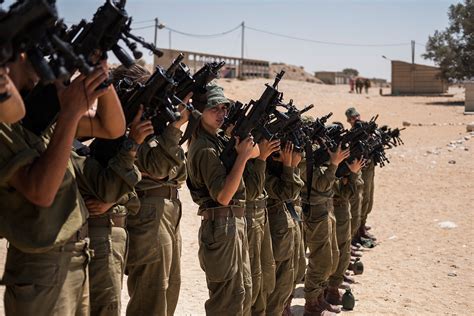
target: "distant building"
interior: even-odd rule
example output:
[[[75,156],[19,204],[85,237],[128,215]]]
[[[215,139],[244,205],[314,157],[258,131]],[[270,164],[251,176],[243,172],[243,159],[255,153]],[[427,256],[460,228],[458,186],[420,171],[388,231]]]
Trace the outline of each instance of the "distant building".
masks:
[[[439,94],[447,92],[448,88],[448,82],[441,78],[441,73],[440,68],[436,67],[418,64],[414,64],[402,61],[392,60],[391,64],[392,66],[392,94],[396,95],[401,94]]]
[[[351,76],[343,73],[341,72],[320,71],[319,72],[315,72],[315,77],[327,84],[333,84],[331,85],[340,84],[349,84],[349,81]]]
[[[165,68],[169,66],[179,53],[183,53],[185,57],[183,61],[190,69],[193,74],[202,67],[205,63],[225,61],[226,62],[225,66],[221,69],[221,78],[234,78],[238,77],[249,78],[257,78],[261,77],[266,78],[270,78],[270,63],[264,60],[244,59],[243,62],[240,58],[227,56],[187,51],[168,49],[160,49],[165,54],[158,59],[155,55],[154,66],[159,65]],[[243,74],[239,74],[241,70]]]
[[[474,82],[466,82],[465,84],[464,82],[465,92],[465,113],[474,114]]]

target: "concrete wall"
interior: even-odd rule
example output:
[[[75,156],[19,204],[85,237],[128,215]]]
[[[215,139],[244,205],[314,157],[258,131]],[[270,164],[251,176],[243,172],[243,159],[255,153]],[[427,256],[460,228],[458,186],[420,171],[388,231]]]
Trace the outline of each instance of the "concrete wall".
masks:
[[[438,94],[447,92],[448,87],[448,83],[444,80],[440,78],[440,69],[436,67],[408,63],[400,61],[392,61],[392,94]]]
[[[346,75],[345,75],[341,72],[340,72],[339,72],[319,71],[321,72],[315,72],[315,77],[327,84],[348,84],[349,82],[350,77]]]
[[[465,88],[465,112],[472,113],[474,114],[474,82],[469,82],[471,83],[466,83],[464,84]]]
[[[226,65],[221,70],[221,78],[235,78],[240,75],[244,78],[256,78],[260,77],[269,78],[270,74],[270,63],[264,60],[244,59],[243,62],[240,58],[196,52],[176,50],[164,49],[159,48],[164,52],[164,55],[158,59],[155,55],[154,66],[159,65],[165,68],[169,67],[174,59],[178,56],[179,53],[183,53],[185,57],[183,61],[190,69],[192,73],[193,73],[200,69],[205,63],[225,61]]]

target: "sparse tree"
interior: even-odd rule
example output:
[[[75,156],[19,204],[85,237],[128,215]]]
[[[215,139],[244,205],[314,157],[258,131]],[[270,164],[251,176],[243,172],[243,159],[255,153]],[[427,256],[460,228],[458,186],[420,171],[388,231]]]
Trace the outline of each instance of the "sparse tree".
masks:
[[[422,55],[425,59],[433,60],[441,69],[442,76],[450,81],[457,80],[465,80],[474,79],[474,0],[465,0],[464,3],[454,4],[449,7],[448,14],[450,25],[443,31],[436,30],[434,34],[430,36],[426,45],[426,53]]]
[[[346,68],[342,70],[342,73],[350,76],[354,76],[355,77],[359,75],[359,74],[358,70],[351,68]]]

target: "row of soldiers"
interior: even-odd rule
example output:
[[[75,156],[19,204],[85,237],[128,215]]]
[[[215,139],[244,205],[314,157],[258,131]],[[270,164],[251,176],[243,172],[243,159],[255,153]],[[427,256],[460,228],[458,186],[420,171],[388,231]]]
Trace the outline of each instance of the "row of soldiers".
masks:
[[[181,250],[180,223],[183,211],[177,190],[186,182],[202,219],[199,237],[199,261],[206,275],[209,297],[204,306],[208,315],[289,315],[295,285],[304,278],[307,316],[339,312],[340,297],[339,289],[350,260],[350,238],[366,243],[373,239],[366,230],[364,215],[371,206],[361,199],[370,200],[374,191],[367,184],[374,180],[369,171],[362,189],[361,170],[367,162],[359,159],[350,162],[348,176],[336,179],[336,171],[350,155],[349,150],[340,147],[330,152],[326,164],[315,166],[291,142],[272,138],[255,142],[248,133],[235,140],[235,160],[230,165],[221,158],[225,147],[232,141],[232,126],[221,130],[232,103],[216,83],[206,84],[200,94],[187,93],[178,98],[173,92],[177,85],[173,76],[180,59],[166,71],[159,66],[153,75],[133,62],[117,44],[120,39],[138,56],[133,39],[158,54],[156,49],[130,33],[130,21],[124,8],[126,1],[108,1],[98,10],[91,23],[81,23],[66,33],[49,0],[17,1],[8,13],[1,12],[0,19],[7,40],[0,43],[0,236],[9,241],[2,283],[5,287],[4,307],[6,315],[120,315],[123,274],[128,274],[127,285],[130,299],[126,309],[127,315],[171,315],[175,312],[181,284]],[[141,99],[145,104],[132,112],[128,87],[145,87],[149,98]],[[109,72],[106,51],[114,51],[123,65]],[[194,124],[185,155],[181,127]],[[345,113],[354,125],[360,118],[354,108]],[[350,211],[356,220],[360,202],[362,219],[349,222]],[[10,30],[17,20],[20,30]],[[305,260],[306,247],[309,251],[307,268]]]
[[[25,53],[20,58],[1,70],[0,93],[9,93],[11,97],[1,103],[0,156],[2,211],[1,233],[10,242],[3,281],[6,286],[5,309],[7,315],[71,315],[76,314],[119,315],[123,272],[128,273],[129,300],[127,315],[173,315],[179,297],[181,240],[179,227],[182,211],[177,189],[186,181],[202,219],[199,237],[199,261],[206,275],[210,298],[204,303],[208,315],[290,314],[291,299],[297,283],[305,279],[306,315],[325,315],[340,311],[341,297],[339,290],[350,262],[351,240],[372,239],[365,224],[373,197],[373,164],[368,163],[361,173],[366,161],[356,160],[349,165],[350,176],[336,179],[336,169],[349,155],[349,151],[337,148],[326,165],[314,168],[312,180],[306,179],[306,161],[290,142],[281,145],[279,140],[262,140],[256,147],[251,136],[236,142],[237,159],[230,170],[226,169],[219,157],[228,139],[220,130],[231,104],[217,84],[208,84],[205,100],[195,105],[203,114],[188,144],[187,160],[179,141],[183,135],[180,129],[189,119],[189,111],[181,107],[181,119],[168,125],[153,146],[144,139],[154,133],[152,121],[142,119],[142,110],[136,115],[117,154],[104,166],[77,140],[86,137],[115,138],[123,135],[126,128],[120,100],[113,86],[98,88],[108,76],[106,60],[102,61],[89,76],[80,75],[68,85],[56,84],[53,90],[38,101],[43,104],[57,103],[60,109],[56,121],[38,136],[25,127],[20,120],[25,114],[23,99],[33,91],[38,79]],[[125,78],[137,82],[145,82],[150,74],[144,68],[135,65],[129,69],[120,67],[112,72],[113,82],[119,82]],[[349,123],[354,124],[361,116],[352,108],[346,112]],[[302,218],[302,223],[289,214],[292,206]],[[305,260],[306,246],[309,250],[307,268]]]

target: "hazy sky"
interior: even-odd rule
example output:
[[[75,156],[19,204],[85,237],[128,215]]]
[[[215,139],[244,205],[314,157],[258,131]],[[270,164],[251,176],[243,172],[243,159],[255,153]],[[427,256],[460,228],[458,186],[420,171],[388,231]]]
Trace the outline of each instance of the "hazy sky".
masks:
[[[460,1],[432,0],[355,0],[350,1],[334,0],[319,1],[301,0],[239,0],[206,0],[202,1],[178,0],[128,0],[127,10],[136,22],[151,20],[157,17],[170,28],[185,32],[199,34],[210,34],[223,32],[231,29],[243,21],[250,27],[313,40],[351,44],[405,44],[401,46],[369,47],[331,45],[312,43],[277,37],[246,29],[245,34],[245,57],[304,66],[310,72],[321,70],[337,71],[349,67],[358,69],[363,76],[390,78],[390,63],[380,56],[384,55],[391,59],[411,61],[410,41],[415,40],[417,44],[415,62],[431,64],[420,56],[424,51],[424,45],[429,35],[437,29],[442,30],[448,25],[447,12],[449,5]],[[221,37],[209,38],[195,38],[172,33],[172,48],[236,56],[240,56],[241,46],[241,29]],[[60,15],[67,21],[76,22],[83,18],[89,19],[104,0],[57,0]],[[169,44],[169,30],[163,29],[158,32],[158,46],[168,48]],[[137,34],[153,42],[154,30],[152,27],[135,31]],[[137,28],[153,25],[153,21],[133,24]]]

